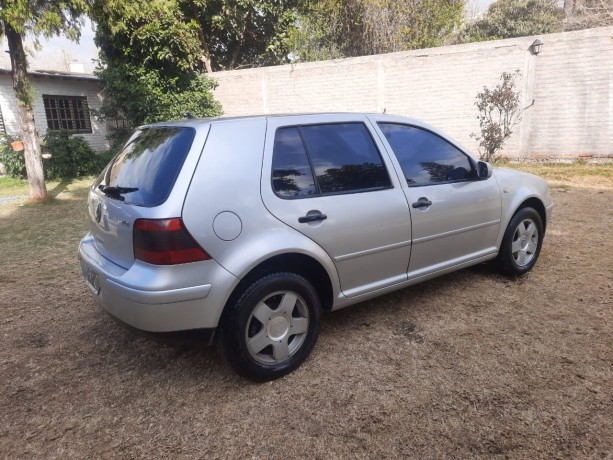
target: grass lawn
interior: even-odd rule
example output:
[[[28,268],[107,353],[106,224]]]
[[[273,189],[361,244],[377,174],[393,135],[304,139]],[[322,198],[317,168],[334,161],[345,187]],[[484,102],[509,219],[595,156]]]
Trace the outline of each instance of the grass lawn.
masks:
[[[579,161],[570,163],[495,163],[494,167],[505,167],[519,170],[531,173],[542,177],[547,180],[550,184],[558,184],[563,183],[567,185],[573,185],[586,187],[609,188],[613,187],[613,162],[603,163],[590,163]]]
[[[171,346],[147,340],[119,326],[102,311],[84,281],[77,258],[77,247],[88,227],[86,198],[92,178],[46,183],[52,199],[40,204],[22,200],[0,203],[0,336],[3,340],[0,349],[0,459],[37,458],[313,458],[467,458],[471,459],[610,458],[613,451],[613,354],[612,279],[613,165],[510,164],[505,166],[536,173],[556,183],[551,189],[556,205],[538,263],[532,272],[521,278],[506,278],[483,265],[451,274],[324,316],[320,337],[311,357],[295,372],[274,382],[255,384],[237,378],[215,349],[194,344]],[[0,197],[27,195],[27,183],[0,178]]]
[[[60,199],[77,194],[83,194],[86,196],[86,191],[93,181],[93,177],[83,177],[83,178],[55,180],[46,182],[47,189],[50,197]],[[29,193],[27,180],[15,179],[8,176],[2,176],[0,179],[0,199],[9,197],[24,196],[28,196]]]

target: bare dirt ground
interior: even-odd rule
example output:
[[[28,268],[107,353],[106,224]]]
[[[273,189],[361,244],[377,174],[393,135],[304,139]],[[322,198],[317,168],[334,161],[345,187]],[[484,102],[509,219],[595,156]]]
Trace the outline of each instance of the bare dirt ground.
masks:
[[[99,309],[81,277],[76,258],[77,242],[86,230],[83,186],[64,189],[55,203],[23,206],[13,203],[0,206],[0,458],[489,458],[613,458],[613,238],[613,187],[605,185],[580,188],[557,182],[552,188],[557,207],[538,264],[528,276],[515,280],[496,275],[486,265],[466,270],[325,316],[320,340],[309,360],[295,373],[271,383],[255,384],[239,379],[222,361],[215,349],[193,345],[171,346],[145,340],[119,326]]]

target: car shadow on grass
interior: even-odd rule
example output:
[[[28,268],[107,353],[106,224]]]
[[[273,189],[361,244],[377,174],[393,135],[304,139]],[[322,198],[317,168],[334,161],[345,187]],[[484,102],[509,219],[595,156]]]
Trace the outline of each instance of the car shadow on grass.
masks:
[[[198,336],[193,334],[177,334],[171,338],[161,338],[139,333],[115,321],[99,310],[95,315],[99,318],[80,336],[84,342],[93,340],[100,345],[90,351],[96,356],[89,357],[100,364],[97,368],[100,373],[126,373],[148,375],[155,375],[166,380],[189,379],[200,383],[204,378],[210,384],[231,382],[237,389],[254,384],[237,376],[226,363],[215,345],[209,346],[198,340]],[[473,268],[459,271],[366,301],[338,311],[325,314],[322,320],[320,342],[331,344],[338,337],[347,337],[350,333],[368,328],[389,328],[392,334],[401,334],[416,343],[423,343],[425,339],[421,333],[424,321],[421,317],[438,303],[437,296],[452,295],[455,289],[476,291],[475,284],[485,278],[495,283],[502,282],[506,279],[492,271],[492,266],[480,265]]]

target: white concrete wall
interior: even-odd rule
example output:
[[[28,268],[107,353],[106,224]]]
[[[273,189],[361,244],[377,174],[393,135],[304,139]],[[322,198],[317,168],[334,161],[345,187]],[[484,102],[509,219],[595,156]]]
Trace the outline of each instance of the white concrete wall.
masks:
[[[47,130],[47,124],[42,95],[81,96],[87,97],[89,109],[99,109],[102,101],[100,96],[98,83],[94,80],[75,79],[52,77],[43,77],[33,76],[30,81],[35,90],[34,116],[37,129],[40,135],[44,135]],[[7,133],[16,134],[19,130],[19,124],[17,112],[17,101],[14,94],[10,75],[0,73],[0,103]],[[87,140],[96,151],[101,151],[109,148],[109,143],[106,137],[106,125],[102,122],[97,121],[94,117],[90,116],[92,134],[77,134]]]
[[[447,132],[476,154],[478,145],[469,135],[479,130],[474,97],[485,86],[496,86],[503,71],[512,72],[518,69],[523,73],[517,85],[522,95],[522,107],[526,107],[521,120],[504,148],[503,154],[514,157],[553,158],[588,156],[613,158],[613,27],[477,43],[330,61],[213,73],[219,84],[214,96],[222,103],[225,115],[330,111],[360,111],[393,113],[421,119]],[[536,57],[527,50],[536,37],[545,42],[541,53]]]

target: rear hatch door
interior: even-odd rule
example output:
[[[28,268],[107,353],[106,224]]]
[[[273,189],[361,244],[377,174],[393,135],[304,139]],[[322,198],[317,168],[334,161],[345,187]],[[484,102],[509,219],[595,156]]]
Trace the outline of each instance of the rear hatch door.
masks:
[[[173,193],[173,188],[177,182],[198,132],[193,127],[167,126],[153,126],[137,129],[123,148],[112,160],[95,182],[90,192],[88,205],[90,222],[90,230],[95,240],[96,249],[106,258],[127,269],[134,263],[133,243],[133,228],[135,220],[142,217],[155,218],[179,217],[185,193]],[[189,182],[201,149],[194,153],[195,158],[187,163],[193,163],[180,182]],[[172,202],[175,195],[179,198]]]

